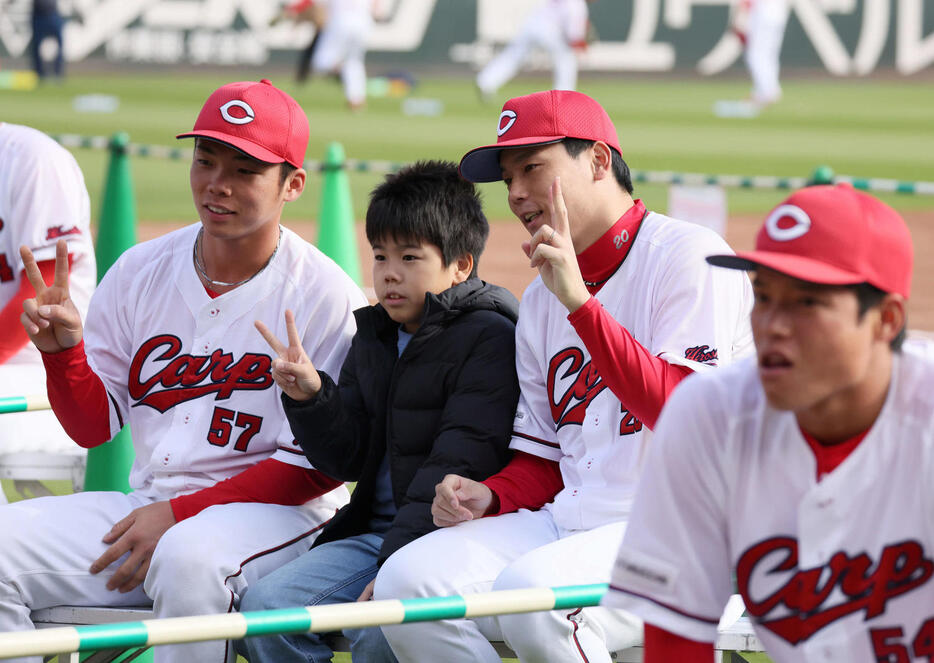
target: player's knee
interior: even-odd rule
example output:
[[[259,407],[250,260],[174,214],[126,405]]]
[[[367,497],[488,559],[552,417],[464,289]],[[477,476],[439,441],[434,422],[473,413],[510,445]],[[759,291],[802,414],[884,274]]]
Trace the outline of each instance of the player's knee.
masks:
[[[220,573],[216,560],[216,550],[217,542],[205,540],[197,528],[189,527],[190,521],[184,521],[166,531],[159,541],[153,553],[146,581],[146,591],[155,599],[152,592],[159,592],[175,594],[191,594],[197,588],[203,587],[206,581],[210,582]]]
[[[414,549],[414,543],[393,553],[385,562],[380,569],[375,580],[374,589],[374,599],[379,600],[397,598],[407,598],[428,595],[425,583],[426,576],[424,567],[419,564],[419,556]]]
[[[514,562],[503,570],[495,580],[493,588],[494,591],[503,590],[520,589],[539,586],[546,586],[549,584],[542,579],[547,578],[549,574],[547,572],[543,573],[533,564],[525,564],[521,559]]]

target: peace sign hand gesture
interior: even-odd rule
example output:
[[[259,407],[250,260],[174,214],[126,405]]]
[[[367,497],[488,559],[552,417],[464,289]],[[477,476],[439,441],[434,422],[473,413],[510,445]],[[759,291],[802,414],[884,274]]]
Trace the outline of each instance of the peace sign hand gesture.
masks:
[[[322,384],[319,374],[305,352],[298,333],[293,312],[286,309],[285,316],[289,343],[288,347],[279,341],[269,328],[259,320],[255,321],[255,326],[269,345],[279,355],[272,363],[272,377],[283,392],[295,401],[305,401],[314,397],[321,388]]]
[[[67,243],[62,238],[56,244],[55,273],[53,285],[48,287],[43,279],[35,258],[29,248],[21,245],[20,250],[26,275],[36,292],[36,297],[24,300],[21,321],[27,334],[37,348],[44,353],[57,353],[75,346],[82,340],[83,332],[80,314],[70,298],[68,282],[69,267]]]
[[[560,178],[556,177],[551,187],[551,199],[546,211],[549,216],[550,223],[543,224],[533,235],[529,241],[522,244],[523,250],[530,259],[530,265],[538,269],[544,283],[557,297],[571,314],[590,299],[590,294],[583,281],[571,237],[567,210],[561,189]]]

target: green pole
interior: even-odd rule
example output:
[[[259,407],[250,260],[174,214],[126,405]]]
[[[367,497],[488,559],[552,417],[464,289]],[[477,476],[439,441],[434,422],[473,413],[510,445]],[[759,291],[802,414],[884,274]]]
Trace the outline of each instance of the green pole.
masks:
[[[345,152],[341,143],[333,142],[328,145],[323,168],[323,185],[317,247],[332,259],[358,284],[362,284],[354,223],[355,224],[349,181],[345,168]]]
[[[127,149],[129,138],[126,133],[121,132],[113,135],[109,144],[110,158],[105,183],[96,245],[97,271],[99,280],[123,252],[136,243],[136,210]],[[109,442],[89,450],[85,480],[85,491],[115,491],[130,492],[128,477],[134,456],[129,428],[126,427]]]

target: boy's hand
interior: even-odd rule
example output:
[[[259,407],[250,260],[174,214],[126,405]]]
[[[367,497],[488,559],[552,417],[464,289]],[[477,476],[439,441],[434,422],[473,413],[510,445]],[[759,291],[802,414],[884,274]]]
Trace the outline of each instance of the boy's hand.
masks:
[[[547,209],[550,219],[550,224],[543,224],[528,241],[522,244],[523,250],[530,259],[532,267],[538,268],[544,284],[554,293],[571,314],[590,299],[590,295],[584,283],[577,260],[569,229],[568,215],[560,185],[560,180],[557,176],[551,188],[551,199]]]
[[[375,583],[375,578],[368,583],[359,596],[356,600],[358,602],[362,602],[369,601],[373,599],[373,594]]]
[[[289,343],[288,347],[281,343],[267,326],[259,320],[255,321],[255,326],[270,346],[279,356],[272,363],[272,377],[285,394],[294,400],[301,401],[309,400],[317,394],[322,384],[319,374],[305,352],[298,333],[293,312],[286,309],[285,316]]]
[[[438,527],[448,527],[483,516],[487,511],[492,503],[493,493],[486,485],[458,475],[450,474],[445,476],[441,483],[436,485],[436,495],[433,501],[431,509],[434,524]]]
[[[24,300],[21,321],[27,334],[37,348],[43,353],[57,353],[75,346],[81,341],[83,334],[82,324],[79,312],[70,298],[68,280],[69,269],[67,243],[61,238],[56,244],[55,276],[52,287],[46,286],[32,252],[25,246],[20,246],[20,254],[22,258],[26,275],[36,292],[36,297]]]

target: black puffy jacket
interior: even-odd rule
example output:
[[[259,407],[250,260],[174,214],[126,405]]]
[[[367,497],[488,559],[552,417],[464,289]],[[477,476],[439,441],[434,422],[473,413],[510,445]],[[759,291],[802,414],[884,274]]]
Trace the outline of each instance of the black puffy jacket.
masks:
[[[397,351],[397,325],[379,304],[355,310],[357,330],[341,370],[339,384],[322,372],[322,389],[314,399],[298,403],[283,394],[283,402],[292,431],[313,466],[338,480],[357,482],[350,501],[324,528],[314,545],[369,532],[376,475],[388,446],[391,481],[397,513],[385,536],[378,560],[380,564],[396,549],[435,529],[430,511],[436,485],[450,472],[481,480],[499,471],[508,461],[512,424],[519,391],[515,368],[515,326],[519,303],[509,291],[471,278],[437,295],[427,294],[423,322],[400,357]]]

